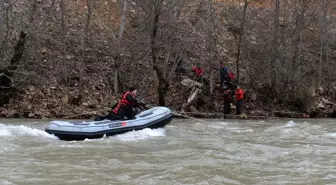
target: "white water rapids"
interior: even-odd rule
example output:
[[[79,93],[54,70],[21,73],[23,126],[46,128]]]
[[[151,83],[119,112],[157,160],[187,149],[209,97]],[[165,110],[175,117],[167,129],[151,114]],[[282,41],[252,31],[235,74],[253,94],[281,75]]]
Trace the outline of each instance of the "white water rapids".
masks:
[[[107,138],[81,141],[63,141],[43,131],[48,121],[16,120],[0,120],[0,185],[22,185],[41,184],[56,185],[61,184],[74,185],[81,184],[85,185],[112,184],[151,184],[155,185],[162,184],[212,184],[336,184],[336,120],[329,119],[321,120],[287,120],[283,119],[275,120],[246,121],[230,120],[206,120],[208,123],[198,123],[193,120],[174,119],[167,127],[159,129],[146,129],[127,133]]]

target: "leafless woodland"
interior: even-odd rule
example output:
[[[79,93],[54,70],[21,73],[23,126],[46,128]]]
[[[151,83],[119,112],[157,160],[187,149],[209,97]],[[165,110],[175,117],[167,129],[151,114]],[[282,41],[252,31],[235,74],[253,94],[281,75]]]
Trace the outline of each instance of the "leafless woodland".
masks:
[[[193,65],[200,63],[205,69],[205,76],[210,83],[209,94],[216,95],[216,88],[219,81],[219,63],[224,62],[238,76],[239,82],[246,93],[246,101],[252,102],[253,108],[278,109],[308,111],[314,108],[317,94],[322,91],[329,101],[335,101],[336,82],[335,58],[336,54],[336,2],[332,0],[74,0],[70,1],[58,0],[0,0],[0,64],[1,74],[0,78],[2,98],[0,106],[13,109],[23,114],[45,114],[53,116],[71,106],[75,113],[80,112],[76,107],[88,107],[93,110],[101,107],[97,106],[109,102],[111,95],[117,95],[131,86],[137,86],[145,99],[152,96],[159,105],[172,105],[174,95],[183,97],[182,91],[178,91],[179,75],[175,71],[179,61],[183,61],[182,65],[188,73]],[[19,46],[20,42],[24,44],[21,56]],[[20,39],[20,33],[26,33],[26,38]],[[40,113],[48,109],[49,113]]]

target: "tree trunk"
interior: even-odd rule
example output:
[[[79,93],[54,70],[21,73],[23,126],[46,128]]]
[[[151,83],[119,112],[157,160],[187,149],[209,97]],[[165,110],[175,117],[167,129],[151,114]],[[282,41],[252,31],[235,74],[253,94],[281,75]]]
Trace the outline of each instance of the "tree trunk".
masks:
[[[92,7],[91,0],[86,0],[87,6],[87,15],[86,30],[86,42],[87,46],[91,46],[92,42],[91,35],[91,29],[90,31],[91,23],[92,11]]]
[[[62,35],[62,41],[64,44],[66,35],[66,30],[65,15],[65,9],[64,0],[61,0],[60,3],[61,15],[61,19]]]
[[[243,39],[244,35],[246,18],[246,13],[249,2],[246,0],[244,1],[244,5],[243,14],[242,20],[240,24],[239,36],[238,40],[237,51],[236,62],[237,78],[237,82],[239,85],[240,81],[240,60],[242,44]]]
[[[210,71],[210,77],[209,75],[210,83],[210,94],[214,93],[213,92],[213,74],[212,63],[213,41],[213,36],[212,36],[214,31],[213,28],[214,24],[213,23],[213,9],[212,0],[208,0],[208,55],[208,63]]]
[[[160,68],[158,62],[159,49],[157,45],[157,41],[158,27],[159,20],[161,9],[162,4],[162,0],[158,0],[155,5],[153,14],[154,13],[152,29],[151,38],[151,46],[152,56],[153,68],[155,71],[159,81],[158,89],[158,93],[159,97],[158,102],[160,106],[165,106],[165,97],[169,87],[169,83],[164,75],[164,73]]]
[[[276,8],[275,9],[274,26],[273,43],[273,54],[271,66],[271,84],[272,92],[274,97],[276,96],[277,88],[277,72],[276,67],[279,62],[279,43],[280,25],[280,0],[275,0],[275,4]]]
[[[318,87],[319,89],[322,85],[322,65],[325,53],[325,41],[326,41],[325,37],[326,29],[326,23],[327,9],[327,5],[326,0],[322,0],[323,11],[323,15],[321,19],[321,28],[320,45],[320,57],[318,71]]]
[[[296,21],[295,28],[295,37],[293,43],[293,53],[291,69],[291,75],[288,75],[288,78],[292,78],[287,80],[290,82],[291,82],[290,85],[292,94],[296,92],[297,92],[296,89],[297,79],[296,74],[298,73],[297,68],[299,66],[296,66],[300,63],[301,55],[301,47],[300,49],[301,41],[301,32],[303,31],[304,25],[304,17],[306,10],[304,6],[302,4],[300,7],[299,13],[297,13],[296,18],[297,16],[295,23]]]
[[[0,29],[0,59],[1,57],[0,61],[1,63],[2,57],[1,58],[4,47],[3,50],[1,47],[3,42],[3,38],[4,32],[3,34],[5,22],[4,19],[6,14],[5,13],[5,2],[3,1],[1,2],[0,3],[0,26],[1,24]]]
[[[4,34],[5,34],[3,39],[1,43],[0,41],[0,58],[3,59],[4,57],[4,51],[6,47],[8,40],[9,32],[10,28],[9,23],[9,14],[11,10],[11,8],[16,2],[16,1],[11,4],[8,3],[10,3],[9,0],[4,0],[2,4],[1,5],[3,9],[3,16],[5,19],[4,21],[6,25],[6,30]],[[7,7],[4,5],[7,4]],[[5,27],[3,26],[1,25],[1,27]]]
[[[0,71],[0,87],[3,88],[11,88],[12,84],[12,79],[11,79],[13,75],[13,71],[17,69],[17,65],[18,65],[21,59],[25,48],[24,48],[27,34],[22,31],[21,31],[19,40],[18,41],[14,48],[14,54],[12,58],[11,57],[10,65]]]
[[[122,64],[122,54],[123,48],[122,50],[123,45],[122,43],[124,31],[125,29],[126,19],[126,15],[128,6],[128,1],[126,0],[124,0],[123,12],[122,13],[120,21],[119,34],[117,44],[116,53],[114,59],[115,64],[114,77],[114,93],[117,94],[118,94],[119,90],[119,85],[122,85],[118,82],[120,82],[120,75],[119,77],[120,68]]]

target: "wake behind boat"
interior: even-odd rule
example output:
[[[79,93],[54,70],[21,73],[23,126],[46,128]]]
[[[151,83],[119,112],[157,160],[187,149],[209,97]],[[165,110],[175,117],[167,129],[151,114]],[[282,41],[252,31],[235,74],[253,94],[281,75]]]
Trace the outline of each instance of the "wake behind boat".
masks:
[[[73,140],[79,140],[99,138],[103,137],[104,135],[111,136],[117,134],[121,134],[129,131],[136,130],[140,130],[146,128],[160,128],[165,126],[171,122],[173,115],[170,109],[165,107],[154,107],[144,111],[135,116],[137,118],[130,120],[118,120],[114,121],[108,120],[97,121],[93,121],[85,122],[87,121],[77,122],[61,121],[57,120],[50,122],[47,126],[45,130],[47,133],[52,134],[58,137],[59,139],[68,141]]]

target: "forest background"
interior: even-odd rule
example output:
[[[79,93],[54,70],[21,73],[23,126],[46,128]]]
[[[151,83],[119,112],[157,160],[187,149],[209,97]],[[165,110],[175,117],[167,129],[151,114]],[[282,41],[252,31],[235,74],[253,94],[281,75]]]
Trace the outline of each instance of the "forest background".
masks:
[[[245,112],[251,115],[284,116],[301,115],[313,117],[336,117],[335,101],[336,79],[336,2],[331,0],[148,0],[0,0],[0,117],[53,118],[92,118],[95,114],[99,114],[113,103],[131,86],[137,87],[141,94],[141,99],[149,104],[167,106],[177,111],[181,110],[191,90],[180,83],[185,77],[193,78],[191,69],[198,62],[205,70],[205,78],[210,82],[208,86],[203,87],[203,92],[187,111],[209,113],[222,112],[222,93],[219,87],[219,68],[221,61],[236,74],[239,83],[245,91]],[[175,71],[182,68],[181,72]]]

